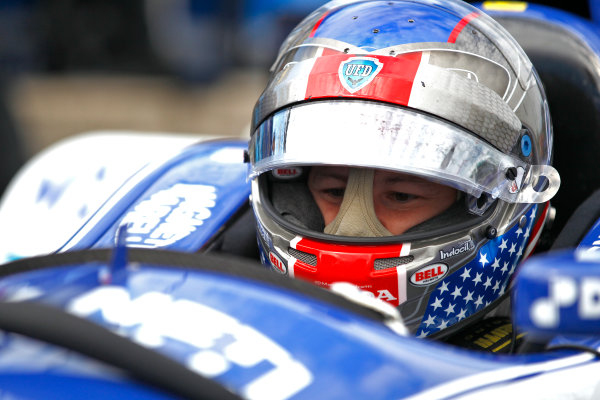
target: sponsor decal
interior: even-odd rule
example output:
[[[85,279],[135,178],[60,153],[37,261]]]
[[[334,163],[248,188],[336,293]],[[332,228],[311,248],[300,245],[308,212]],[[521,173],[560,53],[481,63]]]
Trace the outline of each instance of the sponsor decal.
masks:
[[[465,329],[460,336],[453,340],[453,343],[461,347],[482,350],[500,354],[505,353],[510,353],[511,347],[510,345],[513,339],[512,324],[508,317],[494,316],[496,317],[487,318]],[[518,344],[521,338],[525,335],[525,332],[520,332],[515,335]]]
[[[477,337],[473,340],[473,344],[483,349],[490,349],[494,352],[500,351],[500,346],[510,343],[512,332],[512,324],[508,323],[497,327],[488,332],[489,331],[484,331],[481,335]],[[496,347],[493,345],[500,345]]]
[[[146,347],[157,349],[168,347],[172,341],[186,345],[189,349],[185,356],[184,365],[206,377],[214,379],[227,374],[244,378],[237,388],[244,398],[286,400],[313,383],[313,376],[309,369],[283,347],[251,326],[244,324],[234,317],[212,307],[186,299],[178,299],[169,294],[153,291],[134,296],[121,286],[105,285],[76,297],[66,307],[71,314],[92,319],[99,318],[106,324],[114,325],[117,332]]]
[[[125,240],[128,246],[152,248],[157,247],[166,247],[190,235],[212,215],[211,210],[215,205],[217,197],[215,186],[179,183],[167,189],[156,192],[150,198],[139,203],[125,215],[121,225],[128,225],[127,236]]]
[[[269,260],[271,264],[275,269],[278,272],[282,274],[286,274],[287,272],[287,268],[283,261],[274,253],[273,252],[269,252]]]
[[[426,266],[420,269],[411,276],[410,281],[413,285],[420,286],[429,285],[439,281],[445,276],[448,271],[448,267],[446,264],[439,263]]]
[[[286,168],[277,168],[272,171],[272,175],[277,178],[282,179],[293,179],[300,176],[302,173],[302,168],[298,167],[288,167]]]
[[[532,322],[538,327],[547,329],[560,327],[560,309],[576,306],[577,310],[577,317],[581,320],[600,321],[600,278],[594,277],[585,277],[579,282],[569,277],[563,277],[559,276],[553,278],[550,282],[548,287],[549,295],[547,298],[538,298],[532,305],[530,309],[530,314]]]
[[[361,290],[365,294],[373,298],[390,302],[392,302],[399,299],[388,290],[386,289],[374,289],[372,285],[356,285],[352,283],[348,282],[343,282],[346,284],[350,284],[355,286]],[[331,283],[320,281],[315,281],[314,284],[321,287],[330,288],[333,284],[337,284],[341,282],[335,282]]]
[[[269,234],[268,234],[266,230],[258,218],[257,219],[257,223],[256,225],[258,229],[257,229],[260,236],[266,245],[267,249],[273,247],[272,241]]]
[[[440,250],[440,261],[472,250],[475,248],[474,244],[471,239],[465,242],[453,247],[448,250]]]
[[[381,290],[377,290],[377,294],[375,297],[378,299],[388,301],[392,301],[397,300],[397,297],[393,296],[391,292],[389,290],[383,289]]]
[[[338,72],[339,78],[345,89],[352,93],[353,93],[363,88],[369,84],[381,70],[384,65],[375,58],[367,57],[352,57],[340,64]]]
[[[392,294],[389,290],[385,289],[375,289],[370,285],[359,285],[358,287],[365,293],[372,297],[377,299],[386,301],[391,302],[398,300],[398,298]]]

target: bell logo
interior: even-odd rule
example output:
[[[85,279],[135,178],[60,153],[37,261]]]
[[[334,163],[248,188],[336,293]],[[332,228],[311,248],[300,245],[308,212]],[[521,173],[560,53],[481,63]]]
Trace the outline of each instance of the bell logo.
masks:
[[[281,259],[276,255],[272,252],[269,252],[269,259],[271,264],[275,269],[278,272],[282,274],[286,274],[287,272],[287,268]]]
[[[379,290],[377,291],[378,295],[377,294],[377,299],[388,301],[398,300],[397,299],[397,298],[391,294],[388,290],[382,289],[384,290]]]
[[[288,168],[278,168],[273,170],[272,173],[273,176],[280,179],[292,179],[298,177],[302,174],[302,168],[296,167],[290,167]]]
[[[414,285],[418,286],[429,285],[439,281],[445,276],[448,270],[448,265],[440,263],[426,266],[422,268],[413,274],[410,279],[410,282]]]

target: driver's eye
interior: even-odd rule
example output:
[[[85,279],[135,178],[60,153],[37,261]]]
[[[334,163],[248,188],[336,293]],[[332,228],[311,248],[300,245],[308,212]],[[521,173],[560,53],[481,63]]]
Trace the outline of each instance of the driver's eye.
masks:
[[[328,195],[333,197],[337,197],[341,198],[343,197],[345,192],[345,188],[332,188],[328,189],[325,189],[324,192]]]
[[[401,192],[393,192],[392,195],[393,200],[397,202],[407,202],[416,198],[417,198],[417,196],[412,194]]]

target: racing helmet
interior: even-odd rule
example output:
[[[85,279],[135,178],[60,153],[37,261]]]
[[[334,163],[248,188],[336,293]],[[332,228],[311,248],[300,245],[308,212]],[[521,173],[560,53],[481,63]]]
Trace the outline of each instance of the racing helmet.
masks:
[[[327,287],[336,282],[348,282],[397,307],[407,327],[417,336],[443,337],[494,308],[505,297],[519,261],[534,249],[561,178],[551,165],[552,127],[544,90],[532,64],[515,40],[497,23],[481,11],[461,1],[417,0],[338,0],[327,3],[304,19],[285,40],[271,69],[270,81],[254,107],[248,155],[252,192],[251,201],[256,218],[261,261],[274,271]],[[381,216],[381,197],[403,207],[428,196],[435,210],[413,221],[405,213],[395,220],[407,222],[397,229]],[[321,195],[334,202],[333,214],[323,207]]]

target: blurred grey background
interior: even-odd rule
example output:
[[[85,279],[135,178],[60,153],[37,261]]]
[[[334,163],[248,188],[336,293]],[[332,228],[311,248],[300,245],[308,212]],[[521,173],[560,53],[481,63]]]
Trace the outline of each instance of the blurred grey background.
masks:
[[[28,159],[57,140],[86,131],[110,129],[220,135],[248,138],[251,111],[267,80],[267,71],[283,38],[305,15],[322,4],[323,0],[125,0],[0,0],[0,194],[19,167]]]
[[[301,19],[326,1],[319,0],[10,0],[0,0],[0,194],[18,168],[29,158],[59,139],[86,131],[111,129],[224,135],[247,138],[252,108],[267,79],[267,71],[282,40]],[[586,1],[568,3],[571,11],[589,17]],[[557,0],[544,3],[565,8],[564,4]]]

